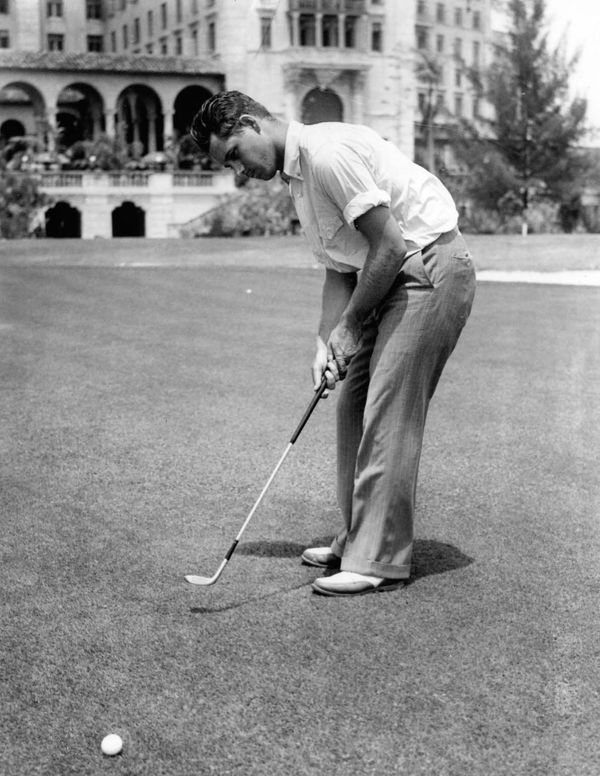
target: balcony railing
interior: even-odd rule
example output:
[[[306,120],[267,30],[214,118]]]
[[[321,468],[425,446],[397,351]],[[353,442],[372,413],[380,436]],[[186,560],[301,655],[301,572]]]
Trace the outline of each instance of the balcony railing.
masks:
[[[142,172],[120,172],[118,173],[109,173],[108,177],[110,185],[116,187],[144,187],[148,186],[150,173]]]
[[[358,15],[366,13],[366,0],[290,0],[289,5],[290,11],[294,12],[309,13],[345,13]]]
[[[173,185],[177,187],[203,187],[212,186],[214,183],[214,175],[210,172],[173,172]]]
[[[224,180],[232,177],[228,174],[207,172],[190,172],[182,171],[158,173],[134,171],[110,172],[88,171],[84,172],[74,171],[46,171],[33,174],[42,188],[79,188],[95,186],[101,187],[130,188],[154,188],[166,185],[175,188],[183,188],[200,187],[205,188],[222,185]]]
[[[72,187],[82,187],[83,183],[83,174],[79,172],[41,172],[34,175],[40,180],[41,185],[48,188],[61,187],[67,188]]]

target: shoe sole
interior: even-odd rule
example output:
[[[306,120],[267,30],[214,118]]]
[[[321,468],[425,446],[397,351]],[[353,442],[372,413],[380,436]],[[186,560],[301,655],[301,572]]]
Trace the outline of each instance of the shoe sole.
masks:
[[[352,592],[337,592],[330,589],[322,588],[314,582],[312,585],[313,591],[321,595],[332,597],[354,597],[374,593],[385,592],[398,589],[406,584],[406,580],[395,580],[393,581],[376,586],[371,586],[365,589]]]

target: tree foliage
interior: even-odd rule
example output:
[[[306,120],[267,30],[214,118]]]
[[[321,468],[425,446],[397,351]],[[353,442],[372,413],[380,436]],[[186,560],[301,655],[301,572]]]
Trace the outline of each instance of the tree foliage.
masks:
[[[42,207],[50,202],[48,197],[40,191],[37,179],[33,176],[19,171],[24,162],[39,150],[40,144],[36,138],[24,136],[10,139],[0,151],[0,239],[10,239],[25,238],[36,232],[35,219],[40,217]]]
[[[93,169],[107,171],[123,169],[128,159],[127,150],[119,140],[103,134],[91,141],[87,140],[76,141],[65,153],[69,159],[69,168],[77,170]]]
[[[200,216],[181,230],[181,236],[188,237],[211,236],[236,236],[273,235],[287,234],[295,230],[296,214],[286,186],[278,176],[270,181],[246,180],[238,189],[236,193],[214,209]]]
[[[562,44],[552,47],[549,41],[545,0],[508,0],[506,7],[509,29],[495,47],[495,55],[491,66],[482,73],[473,73],[474,83],[480,95],[493,107],[493,118],[481,126],[462,126],[457,141],[459,152],[472,171],[472,194],[489,207],[499,207],[508,200],[523,212],[534,202],[546,199],[559,203],[572,202],[580,193],[581,163],[575,149],[585,130],[586,101],[569,97],[569,82],[578,57],[566,58]]]
[[[39,214],[40,210],[48,201],[47,197],[39,191],[37,180],[26,174],[4,171],[0,176],[0,238],[5,239],[13,239],[29,237],[34,231],[33,219]]]
[[[37,154],[43,151],[43,145],[39,139],[30,135],[25,135],[21,136],[16,136],[11,138],[3,144],[0,154],[0,170],[4,169],[17,171],[26,167],[28,163],[32,161]]]

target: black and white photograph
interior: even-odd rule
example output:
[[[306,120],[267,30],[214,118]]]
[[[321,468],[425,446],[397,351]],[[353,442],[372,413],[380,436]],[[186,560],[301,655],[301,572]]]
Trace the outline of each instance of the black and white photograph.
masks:
[[[600,3],[590,0],[0,0],[0,775],[13,776],[600,776],[600,244]]]

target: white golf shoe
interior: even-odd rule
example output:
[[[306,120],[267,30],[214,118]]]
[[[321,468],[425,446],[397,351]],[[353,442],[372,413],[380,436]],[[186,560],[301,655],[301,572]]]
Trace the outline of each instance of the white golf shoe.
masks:
[[[307,565],[323,568],[332,569],[340,569],[341,558],[333,553],[330,547],[317,547],[315,548],[308,548],[302,553],[301,560]]]
[[[364,575],[354,572],[343,571],[331,576],[317,578],[312,585],[313,590],[317,593],[330,596],[346,597],[386,591],[398,588],[404,584],[406,580],[396,579],[386,579],[374,576]]]

